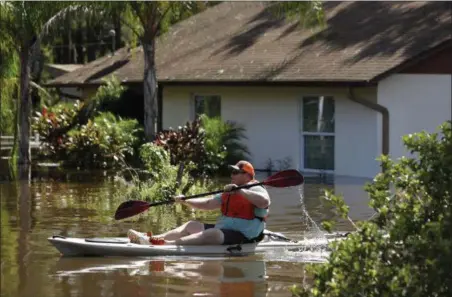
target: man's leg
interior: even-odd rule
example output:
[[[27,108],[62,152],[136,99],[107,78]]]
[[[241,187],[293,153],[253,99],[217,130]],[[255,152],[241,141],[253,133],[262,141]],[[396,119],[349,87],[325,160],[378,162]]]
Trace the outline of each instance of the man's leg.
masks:
[[[166,240],[165,244],[170,245],[220,245],[227,244],[227,245],[244,243],[243,242],[247,239],[241,232],[233,230],[212,228],[208,225],[209,228],[201,232],[186,236],[176,240],[170,241]]]
[[[206,230],[186,236],[180,238],[175,240],[166,240],[165,243],[167,245],[219,245],[223,244],[224,240],[224,236],[223,232],[219,229],[211,228]]]
[[[166,240],[167,241],[172,241],[194,234],[201,232],[205,230],[204,225],[203,223],[196,221],[190,221],[174,229],[159,235],[153,235],[153,237],[158,238],[162,238]]]

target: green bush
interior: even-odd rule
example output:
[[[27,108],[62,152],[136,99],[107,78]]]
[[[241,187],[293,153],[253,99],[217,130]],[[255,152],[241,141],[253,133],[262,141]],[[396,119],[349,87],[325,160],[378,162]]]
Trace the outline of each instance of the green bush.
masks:
[[[101,113],[92,120],[88,120],[87,124],[82,126],[78,129],[71,130],[68,134],[67,141],[65,145],[67,152],[67,156],[63,163],[66,165],[84,168],[106,168],[119,167],[125,165],[126,157],[133,155],[133,147],[138,140],[136,136],[138,129],[138,124],[136,120],[124,120],[118,119],[111,113]]]
[[[194,162],[187,162],[176,165],[171,164],[169,153],[161,146],[156,145],[152,143],[146,143],[141,146],[140,151],[140,158],[151,178],[143,181],[135,177],[124,195],[129,199],[136,199],[150,201],[160,201],[169,199],[175,195],[179,194],[190,195],[204,192],[211,188],[213,184],[205,180],[196,180],[189,174],[195,167]]]
[[[109,112],[113,111],[115,106],[120,99],[122,94],[126,91],[126,87],[122,86],[119,80],[115,76],[111,76],[104,79],[104,85],[100,86],[93,97],[84,102],[83,108],[78,115],[80,124],[85,124],[88,120],[93,118],[101,112]]]
[[[423,296],[452,296],[452,130],[450,121],[441,125],[441,134],[424,132],[406,136],[402,140],[414,157],[403,157],[397,163],[386,157],[381,158],[384,172],[377,175],[371,184],[366,185],[366,190],[370,196],[370,206],[375,209],[376,215],[374,219],[357,224],[357,230],[346,239],[332,244],[332,251],[326,263],[309,266],[309,270],[313,278],[313,284],[309,287],[293,287],[293,294],[300,296],[322,296],[326,297],[345,296],[404,296],[408,297]],[[334,204],[343,218],[348,218],[348,209],[342,200],[328,192],[326,198]]]
[[[61,162],[66,166],[85,168],[108,168],[124,166],[126,161],[134,162],[132,158],[139,143],[139,136],[141,131],[136,120],[122,119],[107,111],[109,105],[117,101],[121,96],[125,89],[115,77],[111,77],[105,80],[105,85],[100,86],[94,97],[84,102],[77,101],[73,104],[67,103],[58,103],[50,107],[44,106],[41,112],[37,112],[33,120],[33,129],[38,131],[43,144],[40,151],[39,157]]]
[[[196,165],[189,170],[191,175],[195,178],[202,178],[206,177],[215,170],[215,164],[210,164],[206,147],[206,135],[199,119],[192,122],[187,122],[184,126],[180,127],[176,130],[172,130],[172,129],[160,132],[153,143],[157,146],[161,146],[163,148],[169,153],[170,163],[173,165],[187,164],[187,162],[191,162]]]
[[[74,104],[66,103],[62,103],[49,107],[44,106],[41,112],[35,112],[35,116],[32,120],[32,129],[38,133],[42,144],[38,158],[48,157],[60,160],[65,159],[67,155],[66,147],[67,143],[67,133],[77,125],[77,121],[78,114],[82,108],[82,104],[77,100]]]
[[[227,171],[227,165],[236,163],[240,160],[248,159],[250,154],[250,153],[247,147],[243,142],[246,137],[244,128],[236,123],[232,122],[223,122],[220,117],[210,118],[203,114],[200,118],[202,126],[205,131],[205,136],[206,138],[205,143],[207,155],[207,162],[211,165],[211,169],[215,172],[219,170],[223,173]],[[213,171],[212,173],[209,175],[213,175]]]

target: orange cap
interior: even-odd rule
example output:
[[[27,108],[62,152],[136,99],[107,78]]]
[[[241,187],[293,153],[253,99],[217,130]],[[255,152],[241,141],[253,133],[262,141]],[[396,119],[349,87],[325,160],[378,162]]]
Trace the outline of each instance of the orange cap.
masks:
[[[254,168],[252,164],[250,162],[244,161],[240,161],[235,165],[229,165],[229,167],[233,169],[238,170],[245,172],[249,174],[254,178],[255,174]]]

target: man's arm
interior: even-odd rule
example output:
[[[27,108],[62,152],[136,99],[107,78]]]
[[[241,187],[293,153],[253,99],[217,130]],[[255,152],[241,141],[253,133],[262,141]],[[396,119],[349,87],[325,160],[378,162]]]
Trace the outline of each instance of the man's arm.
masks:
[[[189,206],[193,208],[205,210],[213,210],[219,208],[221,205],[221,200],[219,199],[215,196],[206,198],[201,198],[186,200],[179,200],[180,202],[181,203]],[[177,198],[175,198],[176,200],[177,202]],[[182,197],[184,196],[179,196]]]
[[[237,191],[244,196],[252,203],[257,207],[260,208],[265,208],[269,207],[271,203],[269,195],[267,191],[267,190],[262,187],[258,186],[247,189],[241,189]]]

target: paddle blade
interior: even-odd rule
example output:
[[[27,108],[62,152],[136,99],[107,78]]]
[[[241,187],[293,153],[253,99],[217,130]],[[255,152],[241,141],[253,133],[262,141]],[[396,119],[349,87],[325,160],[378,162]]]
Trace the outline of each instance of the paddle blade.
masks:
[[[304,178],[302,174],[301,174],[296,170],[290,169],[292,170],[289,170],[281,171],[270,177],[263,182],[265,186],[266,185],[273,187],[277,187],[279,188],[295,186],[302,184],[304,182]]]
[[[120,205],[116,211],[114,216],[115,220],[125,219],[126,218],[131,217],[147,210],[150,206],[149,202],[135,200],[132,200],[121,203]]]

